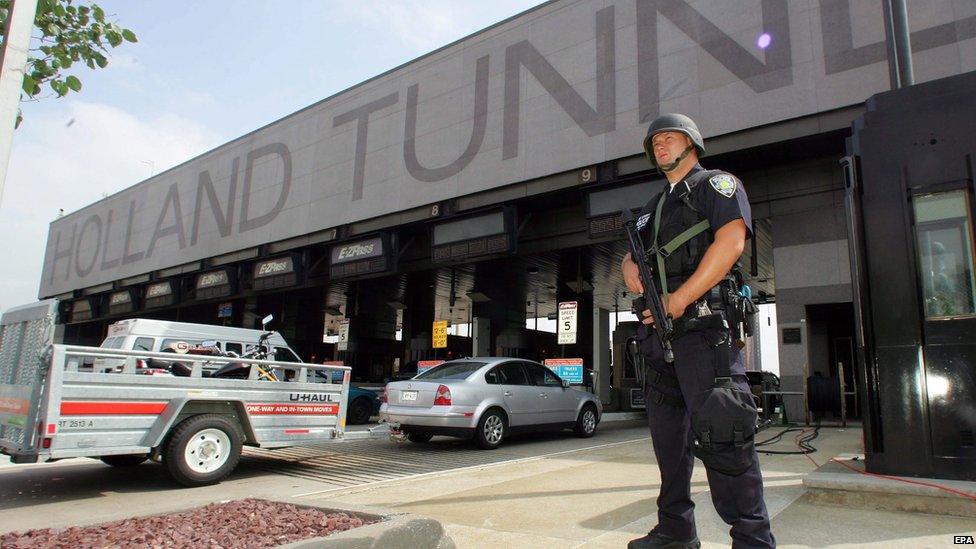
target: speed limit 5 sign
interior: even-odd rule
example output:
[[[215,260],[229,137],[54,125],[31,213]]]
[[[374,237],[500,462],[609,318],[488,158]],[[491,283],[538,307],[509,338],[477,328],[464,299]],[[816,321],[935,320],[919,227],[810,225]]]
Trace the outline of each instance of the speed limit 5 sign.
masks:
[[[558,337],[558,344],[575,344],[577,337],[577,320],[578,302],[574,301],[568,302],[560,302],[558,314],[558,327],[557,331]]]

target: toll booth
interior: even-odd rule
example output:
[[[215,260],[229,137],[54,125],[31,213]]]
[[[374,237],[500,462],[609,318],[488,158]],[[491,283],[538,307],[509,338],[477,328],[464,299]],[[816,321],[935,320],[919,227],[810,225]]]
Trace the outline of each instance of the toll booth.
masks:
[[[611,408],[622,411],[636,411],[646,409],[643,389],[638,380],[637,366],[632,355],[627,351],[627,340],[634,336],[639,325],[637,321],[619,322],[613,333],[612,340],[613,372],[611,386]]]
[[[860,396],[864,404],[866,468],[869,472],[910,476],[976,480],[976,327],[976,270],[973,245],[974,191],[973,155],[976,149],[976,72],[878,94],[868,101],[865,114],[855,121],[844,162],[855,312]]]

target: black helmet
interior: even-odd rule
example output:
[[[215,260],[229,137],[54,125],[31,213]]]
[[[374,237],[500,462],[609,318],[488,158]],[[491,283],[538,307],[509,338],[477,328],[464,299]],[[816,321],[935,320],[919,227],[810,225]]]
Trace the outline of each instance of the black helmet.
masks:
[[[653,166],[657,167],[651,142],[653,136],[659,133],[671,131],[685,134],[691,141],[700,156],[704,154],[705,150],[701,134],[695,122],[689,117],[682,114],[672,113],[658,116],[649,126],[643,145],[646,154],[649,161]]]

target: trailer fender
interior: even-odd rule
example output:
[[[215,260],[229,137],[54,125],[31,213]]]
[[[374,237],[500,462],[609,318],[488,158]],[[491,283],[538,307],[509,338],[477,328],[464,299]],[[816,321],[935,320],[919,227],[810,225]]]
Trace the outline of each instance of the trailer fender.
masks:
[[[232,416],[238,421],[245,435],[245,444],[257,444],[257,439],[243,402],[239,400],[223,400],[188,398],[179,398],[171,401],[160,415],[156,423],[146,435],[145,445],[154,448],[153,455],[157,454],[162,446],[173,427],[188,417],[195,415],[212,413]]]

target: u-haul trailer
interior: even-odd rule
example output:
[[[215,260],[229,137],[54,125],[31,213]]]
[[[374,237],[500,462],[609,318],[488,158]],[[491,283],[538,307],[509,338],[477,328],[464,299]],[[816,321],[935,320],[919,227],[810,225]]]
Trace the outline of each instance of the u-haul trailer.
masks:
[[[243,445],[274,448],[388,435],[379,429],[345,434],[345,418],[350,376],[350,367],[196,355],[179,355],[178,360],[191,368],[188,377],[137,375],[136,361],[156,358],[173,362],[173,354],[53,344],[58,305],[55,299],[7,310],[0,320],[0,450],[18,464],[75,457],[94,457],[114,466],[136,465],[148,459],[162,461],[171,476],[182,485],[195,486],[216,483],[231,473],[238,463]],[[203,371],[232,362],[252,364],[248,380],[205,377]],[[100,358],[125,360],[120,373],[80,372],[79,365]],[[258,379],[259,367],[278,371],[283,382]]]

